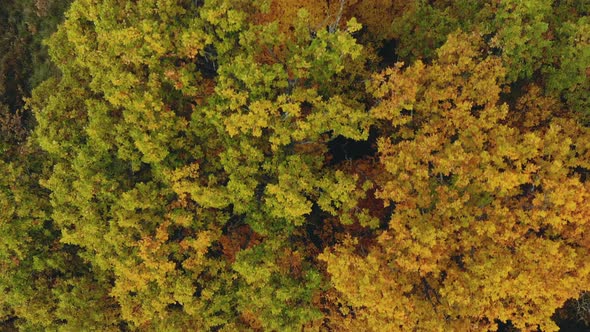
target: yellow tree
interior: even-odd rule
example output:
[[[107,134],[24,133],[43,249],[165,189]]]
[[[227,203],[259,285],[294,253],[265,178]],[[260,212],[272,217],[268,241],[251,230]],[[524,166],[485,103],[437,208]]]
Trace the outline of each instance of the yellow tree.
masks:
[[[405,331],[414,329],[435,331],[492,329],[497,321],[511,321],[513,325],[524,330],[554,331],[558,328],[550,318],[555,309],[590,286],[588,226],[590,184],[581,173],[588,168],[590,133],[556,102],[540,96],[538,88],[532,87],[512,109],[500,101],[505,73],[499,58],[485,55],[484,45],[479,36],[458,33],[450,36],[431,66],[418,62],[406,68],[399,64],[375,76],[369,87],[380,101],[371,112],[381,123],[383,135],[379,141],[380,159],[385,171],[379,178],[378,197],[394,208],[387,229],[377,236],[376,244],[366,251],[359,249],[356,239],[349,239],[320,255],[340,296],[335,298],[346,308],[341,324],[358,324],[359,319],[371,330]]]

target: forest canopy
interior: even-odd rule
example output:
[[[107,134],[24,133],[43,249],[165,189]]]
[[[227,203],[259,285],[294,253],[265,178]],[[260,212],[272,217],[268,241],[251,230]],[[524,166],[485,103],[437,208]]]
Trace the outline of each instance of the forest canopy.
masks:
[[[8,0],[0,5],[0,310],[0,331],[558,331],[561,327],[590,328],[590,2],[582,0],[431,0],[196,0]]]

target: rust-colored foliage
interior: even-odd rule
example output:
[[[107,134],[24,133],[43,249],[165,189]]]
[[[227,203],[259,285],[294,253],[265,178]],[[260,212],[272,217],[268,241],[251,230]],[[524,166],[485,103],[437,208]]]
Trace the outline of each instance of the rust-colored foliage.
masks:
[[[242,250],[249,248],[258,244],[261,242],[262,238],[260,235],[253,231],[249,225],[241,225],[234,228],[229,229],[227,234],[225,234],[220,237],[219,242],[221,244],[223,253],[226,258],[229,262],[234,262],[236,257],[236,253]]]

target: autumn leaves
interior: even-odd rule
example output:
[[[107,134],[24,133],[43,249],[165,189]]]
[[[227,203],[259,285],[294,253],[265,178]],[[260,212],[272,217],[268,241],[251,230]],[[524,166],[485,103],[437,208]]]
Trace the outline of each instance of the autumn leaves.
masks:
[[[40,210],[27,224],[34,239],[53,244],[50,252],[31,244],[17,258],[38,272],[42,299],[37,300],[23,287],[18,266],[12,263],[9,277],[0,280],[11,295],[4,303],[3,315],[23,328],[79,330],[89,325],[101,330],[340,331],[462,331],[494,329],[498,320],[525,330],[556,330],[551,314],[566,300],[589,288],[588,240],[590,137],[583,120],[580,71],[586,64],[581,39],[569,26],[587,28],[583,10],[556,5],[555,13],[574,13],[570,19],[557,16],[536,0],[523,7],[510,1],[484,3],[479,1],[344,1],[172,1],[76,0],[68,12],[66,21],[47,43],[62,74],[37,87],[29,103],[38,121],[30,143],[43,149],[46,157],[36,161],[36,175],[27,179],[43,185],[25,196],[20,187],[0,196],[3,207],[22,198]],[[343,161],[330,159],[336,142],[369,140],[375,148]],[[379,55],[385,39],[394,38],[399,62],[390,66]],[[38,319],[23,312],[19,300],[37,302]],[[1,164],[15,182],[22,166]],[[74,316],[75,311],[91,313],[100,299],[101,307],[84,322]],[[565,78],[552,69],[559,61],[574,74]],[[13,236],[2,255],[25,243]],[[45,222],[54,233],[37,235]],[[329,21],[337,11],[341,21]],[[531,54],[524,63],[517,57]]]
[[[451,34],[430,66],[417,62],[407,67],[391,68],[376,76],[373,93],[384,100],[374,109],[374,116],[387,121],[382,130],[389,135],[379,140],[379,154],[387,176],[377,176],[377,197],[396,204],[388,229],[379,235],[377,243],[364,258],[353,253],[354,241],[344,242],[321,257],[327,262],[331,279],[345,301],[355,308],[357,317],[376,330],[385,322],[393,322],[388,330],[486,329],[493,327],[495,319],[508,320],[521,329],[534,329],[539,323],[543,330],[556,329],[550,315],[569,297],[576,297],[586,286],[588,265],[585,261],[589,250],[580,237],[572,238],[571,232],[581,232],[587,223],[584,203],[589,187],[575,170],[587,163],[573,156],[586,154],[588,148],[573,144],[576,135],[588,136],[588,130],[572,122],[572,114],[553,113],[552,118],[528,127],[516,119],[544,108],[529,109],[530,94],[539,92],[533,87],[522,92],[521,102],[512,108],[500,102],[505,72],[499,59],[482,51],[481,39],[474,34]],[[537,98],[536,103],[552,103],[548,98]]]

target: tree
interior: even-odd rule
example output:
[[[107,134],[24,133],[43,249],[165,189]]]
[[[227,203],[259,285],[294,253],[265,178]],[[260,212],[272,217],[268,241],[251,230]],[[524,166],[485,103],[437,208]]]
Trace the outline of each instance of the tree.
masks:
[[[375,76],[371,88],[382,102],[371,111],[391,131],[379,141],[380,158],[386,171],[381,177],[377,196],[395,207],[387,230],[380,234],[366,256],[355,253],[356,239],[349,239],[322,254],[341,302],[353,308],[356,319],[361,320],[372,330],[406,330],[410,329],[447,330],[486,329],[494,326],[496,320],[507,321],[524,330],[558,330],[550,318],[555,309],[587,287],[589,271],[585,258],[589,249],[587,240],[583,237],[586,227],[588,185],[576,170],[587,167],[587,152],[588,129],[578,125],[570,112],[562,111],[558,102],[538,96],[538,89],[532,88],[513,110],[498,101],[506,74],[499,58],[481,53],[482,43],[477,35],[456,34],[450,36],[431,66],[418,62],[404,69],[399,65]]]
[[[318,270],[296,258],[304,249],[290,243],[290,235],[303,225],[314,208],[333,215],[354,209],[359,194],[353,191],[358,179],[325,166],[328,140],[338,135],[356,139],[366,138],[370,122],[361,100],[366,97],[360,79],[365,58],[362,48],[351,35],[361,27],[351,19],[343,29],[315,29],[308,25],[309,12],[299,9],[293,34],[282,34],[276,22],[258,22],[258,8],[249,2],[209,1],[201,6],[191,1],[170,2],[74,1],[62,26],[49,42],[53,59],[63,75],[40,86],[30,102],[37,115],[36,137],[40,146],[52,156],[53,168],[42,184],[51,191],[52,219],[61,231],[60,242],[77,247],[81,258],[102,280],[96,280],[119,308],[110,326],[126,324],[132,328],[185,330],[189,328],[233,330],[254,324],[270,329],[296,329],[321,316],[311,303],[322,282]],[[232,237],[235,223],[248,226],[260,244],[239,244],[241,252],[232,253],[227,239]],[[269,265],[269,281],[252,272],[261,261]],[[63,300],[60,319],[70,321],[72,299]],[[294,261],[286,264],[275,251],[292,253]],[[255,294],[260,303],[252,307],[249,294]],[[295,273],[289,270],[294,263],[302,271]],[[316,148],[304,151],[301,147],[309,144]],[[90,279],[80,279],[80,288]]]
[[[0,57],[0,131],[0,253],[0,329],[141,331],[458,330],[492,330],[499,321],[525,330],[556,329],[550,317],[565,300],[589,290],[587,201],[590,148],[584,116],[587,99],[587,5],[582,1],[435,1],[345,0],[320,1],[174,0],[74,0],[55,34],[46,40],[50,65],[39,40],[49,35],[69,0],[8,1],[0,13],[9,22],[0,33],[0,45],[7,55]],[[391,65],[399,57],[407,62]]]

